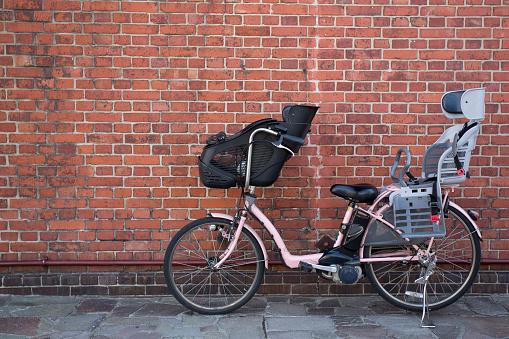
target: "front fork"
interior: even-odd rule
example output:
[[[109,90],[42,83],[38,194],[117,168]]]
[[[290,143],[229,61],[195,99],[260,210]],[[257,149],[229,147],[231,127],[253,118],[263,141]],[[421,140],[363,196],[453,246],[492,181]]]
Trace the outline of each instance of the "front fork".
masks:
[[[219,256],[219,261],[214,265],[213,269],[219,269],[223,263],[227,260],[237,245],[239,239],[245,222],[247,217],[247,212],[245,209],[241,209],[237,214],[232,222],[234,227],[237,223],[237,228],[233,237],[233,239],[228,239],[230,241],[226,251]]]

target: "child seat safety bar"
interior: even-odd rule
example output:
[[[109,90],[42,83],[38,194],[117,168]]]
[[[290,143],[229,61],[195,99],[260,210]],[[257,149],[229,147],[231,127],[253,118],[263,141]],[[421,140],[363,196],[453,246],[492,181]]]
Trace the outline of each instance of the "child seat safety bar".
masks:
[[[406,148],[400,148],[397,153],[393,164],[390,169],[390,175],[394,182],[397,182],[403,187],[407,186],[403,178],[405,174],[409,172],[409,169],[411,165],[411,155],[410,151],[408,147],[404,147]],[[396,174],[396,170],[399,164],[399,163],[402,153],[406,153],[405,154],[406,161],[404,166],[399,172],[397,176]]]

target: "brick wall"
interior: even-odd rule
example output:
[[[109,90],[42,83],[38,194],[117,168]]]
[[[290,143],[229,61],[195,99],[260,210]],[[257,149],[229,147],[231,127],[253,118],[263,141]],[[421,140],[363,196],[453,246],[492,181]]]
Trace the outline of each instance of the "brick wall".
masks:
[[[209,190],[199,184],[196,159],[207,136],[218,131],[235,132],[247,123],[268,116],[279,118],[284,104],[303,102],[321,105],[306,146],[288,163],[275,186],[259,191],[262,205],[281,230],[290,250],[310,249],[323,233],[334,235],[344,203],[327,191],[331,183],[369,182],[378,186],[388,182],[388,167],[400,145],[410,145],[413,154],[419,155],[452,123],[440,114],[439,102],[443,91],[483,86],[487,88],[486,118],[471,167],[472,177],[455,194],[457,203],[480,211],[484,258],[509,259],[509,7],[506,0],[460,0],[438,1],[381,0],[209,1],[90,1],[0,0],[0,174],[0,260],[30,260],[43,258],[67,260],[160,260],[171,235],[188,220],[203,216],[206,210],[225,210],[234,206],[239,191]],[[418,155],[415,167],[423,163]]]
[[[50,271],[23,272],[4,274],[0,274],[0,294],[10,294],[75,295],[167,295],[168,291],[162,270],[147,270],[143,268],[137,268],[130,270],[118,271],[118,267],[110,267],[101,271],[63,270],[57,268]],[[317,275],[298,271],[284,272],[271,270],[266,272],[258,293],[263,294],[308,295],[347,295],[375,294],[376,292],[365,278],[355,285],[340,285],[324,279],[317,279]],[[482,270],[472,286],[467,292],[476,294],[509,293],[509,271],[492,271]]]

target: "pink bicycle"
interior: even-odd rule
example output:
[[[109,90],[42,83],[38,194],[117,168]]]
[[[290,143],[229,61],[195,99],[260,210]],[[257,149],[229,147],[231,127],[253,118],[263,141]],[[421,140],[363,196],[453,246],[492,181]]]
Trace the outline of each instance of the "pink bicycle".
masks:
[[[302,146],[318,107],[298,105],[288,106],[283,110],[283,121],[264,119],[253,123],[229,138],[223,133],[210,137],[199,159],[200,176],[205,186],[217,188],[243,187],[237,213],[233,216],[215,213],[186,225],[172,238],[165,254],[164,271],[168,288],[178,301],[191,310],[206,314],[228,313],[242,306],[253,297],[262,282],[265,270],[269,264],[267,251],[261,237],[245,222],[249,213],[268,230],[280,251],[283,261],[288,267],[317,272],[319,276],[341,284],[354,284],[366,276],[380,295],[395,306],[414,311],[439,309],[453,303],[469,289],[479,270],[481,233],[476,223],[477,213],[463,209],[449,199],[449,191],[469,177],[468,166],[484,114],[484,88],[445,93],[442,99],[443,113],[450,118],[467,118],[468,122],[448,128],[443,134],[425,153],[422,174],[418,179],[410,173],[411,156],[408,148],[400,148],[390,172],[394,183],[380,190],[370,185],[332,185],[331,193],[349,201],[334,244],[321,252],[296,256],[289,252],[275,226],[256,205],[255,186],[270,186],[278,177],[284,163]],[[406,164],[398,172],[398,164],[403,153],[406,157]]]

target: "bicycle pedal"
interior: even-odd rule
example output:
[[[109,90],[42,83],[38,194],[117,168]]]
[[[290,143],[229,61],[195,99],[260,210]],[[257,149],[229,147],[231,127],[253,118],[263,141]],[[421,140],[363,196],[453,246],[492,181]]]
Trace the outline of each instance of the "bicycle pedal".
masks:
[[[408,296],[413,297],[418,299],[422,299],[424,298],[423,294],[419,292],[407,291],[406,290],[405,295]]]

